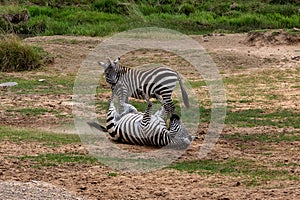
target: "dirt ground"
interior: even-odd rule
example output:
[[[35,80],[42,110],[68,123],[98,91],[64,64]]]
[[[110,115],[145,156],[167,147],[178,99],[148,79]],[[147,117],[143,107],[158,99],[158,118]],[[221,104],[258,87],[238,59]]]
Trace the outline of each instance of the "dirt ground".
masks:
[[[191,199],[216,199],[220,200],[235,199],[300,199],[300,187],[299,180],[268,180],[256,186],[248,186],[245,176],[231,176],[219,174],[203,174],[183,172],[171,169],[164,169],[142,174],[120,172],[108,167],[101,165],[73,163],[37,168],[32,167],[33,163],[29,161],[20,161],[16,156],[31,155],[37,155],[43,153],[60,153],[77,152],[81,154],[88,154],[84,145],[80,144],[63,145],[59,147],[49,147],[36,142],[15,142],[4,140],[0,142],[0,194],[9,191],[11,196],[17,195],[18,189],[13,192],[9,188],[19,188],[27,199],[47,199],[42,192],[51,192],[56,199]],[[212,57],[222,77],[245,77],[253,74],[276,73],[288,73],[293,80],[299,79],[300,51],[299,41],[282,36],[274,38],[258,36],[254,39],[246,34],[215,34],[202,36],[191,36],[201,44]],[[61,133],[77,133],[72,126],[72,94],[17,94],[8,90],[2,90],[0,94],[0,125],[41,129]],[[265,142],[233,140],[221,136],[214,148],[205,159],[212,160],[224,160],[236,158],[241,158],[254,161],[259,164],[272,168],[272,163],[288,163],[281,168],[296,176],[300,176],[300,156],[299,152],[300,142],[296,141]],[[92,37],[50,36],[42,37],[26,38],[26,42],[43,47],[54,56],[55,60],[52,65],[36,71],[17,73],[9,73],[10,76],[29,78],[41,76],[75,76],[84,58],[104,39]],[[264,108],[268,110],[285,107],[300,113],[300,98],[299,83],[279,81],[273,85],[275,94],[280,94],[283,98],[271,99],[271,104],[259,99],[248,104],[241,104],[232,100],[242,98],[237,92],[234,84],[228,84],[226,90],[227,99],[231,100],[230,106],[241,110],[251,108]],[[170,66],[175,66],[181,62],[183,69],[190,66],[172,55],[161,51],[154,51],[145,55],[146,59],[136,59],[145,53],[137,51],[126,55],[122,60],[123,65],[133,65],[159,61]],[[244,128],[226,125],[222,134],[277,134],[289,132],[300,134],[300,130],[287,127],[280,128],[268,126],[261,126]],[[199,130],[195,133],[198,137],[179,160],[196,160],[209,124],[204,123],[199,125]],[[59,118],[53,113],[48,113],[37,116],[25,116],[17,112],[7,112],[7,108],[41,107],[60,112]],[[208,91],[203,87],[196,92],[205,104],[209,100]],[[180,73],[191,79],[196,79],[191,70],[184,70]],[[98,95],[100,100],[106,101],[110,98],[108,93]],[[64,194],[64,196],[54,196],[55,193]],[[263,84],[262,88],[268,90],[268,86]],[[27,194],[30,187],[32,197]],[[98,116],[105,116],[104,112]],[[110,176],[114,172],[117,176]],[[52,188],[46,191],[45,187]],[[137,148],[131,146],[125,148]]]

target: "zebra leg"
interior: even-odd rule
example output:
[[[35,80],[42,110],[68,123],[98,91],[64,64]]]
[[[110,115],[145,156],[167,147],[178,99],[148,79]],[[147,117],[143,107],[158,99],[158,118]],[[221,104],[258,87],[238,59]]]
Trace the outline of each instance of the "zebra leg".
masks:
[[[161,97],[161,96],[156,93],[155,94],[155,98],[162,104],[164,104],[164,101]]]
[[[146,126],[150,124],[151,116],[152,105],[153,105],[148,96],[149,95],[143,94],[145,98],[148,103],[147,109],[146,110],[143,116],[143,118],[141,124],[142,128],[148,127]]]
[[[167,113],[172,115],[173,113],[174,115],[175,110],[175,106],[172,100],[171,95],[171,94],[164,95],[164,94],[162,95],[163,101],[163,105]]]
[[[167,115],[166,117],[166,113],[164,107],[165,106],[161,106],[161,107],[154,115],[160,118],[164,119],[165,122]]]
[[[135,112],[136,110],[136,108],[128,104],[124,103],[123,99],[118,96],[119,106],[119,112],[117,111],[115,106],[114,105],[114,97],[115,91],[113,91],[112,96],[110,100],[110,104],[109,111],[113,117],[116,122],[120,120],[123,116],[131,112]],[[108,116],[107,118],[109,118]]]
[[[125,109],[124,108],[124,102],[122,98],[118,96],[118,111],[119,113],[123,113]]]
[[[128,103],[128,91],[126,87],[123,82],[119,82],[119,83],[115,85],[114,90],[114,91],[118,98],[118,109],[119,113],[123,113],[125,109],[125,103]]]
[[[114,104],[114,90],[110,99],[109,111],[107,117],[107,119],[109,119],[113,117],[114,122],[115,121],[118,121],[120,118],[120,116],[116,109],[116,108]]]
[[[166,122],[167,120],[168,114],[171,113],[166,110],[167,106],[166,103],[162,97],[156,93],[155,92],[155,97],[162,105],[162,106],[159,111],[157,111],[155,115],[161,118]]]

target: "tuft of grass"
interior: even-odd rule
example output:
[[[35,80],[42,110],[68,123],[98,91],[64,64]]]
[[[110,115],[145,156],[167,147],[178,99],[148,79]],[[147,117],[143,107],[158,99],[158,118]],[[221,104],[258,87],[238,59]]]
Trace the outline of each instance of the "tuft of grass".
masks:
[[[201,81],[198,80],[196,81],[189,81],[189,85],[190,84],[192,88],[197,88],[205,86],[207,86],[205,82],[206,81],[200,80]]]
[[[117,175],[117,173],[113,172],[108,173],[108,176],[111,177],[116,177]]]
[[[39,47],[34,47],[27,44],[23,44],[19,38],[17,36],[13,35],[2,35],[4,36],[0,36],[0,71],[5,72],[20,71],[36,69],[46,62],[51,61],[50,56],[48,60],[48,57],[49,54]]]
[[[52,133],[41,131],[28,129],[14,128],[6,126],[0,126],[0,141],[5,140],[13,141],[14,142],[29,141],[40,142],[46,145],[53,146],[57,146],[66,144],[79,143],[80,143],[80,139],[78,135],[74,134],[62,134]]]

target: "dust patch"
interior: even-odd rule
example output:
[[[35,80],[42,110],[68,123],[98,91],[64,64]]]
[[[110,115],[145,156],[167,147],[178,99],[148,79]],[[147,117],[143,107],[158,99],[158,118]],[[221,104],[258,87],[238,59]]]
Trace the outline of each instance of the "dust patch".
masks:
[[[245,40],[244,39],[244,44],[246,44],[250,46],[257,46],[276,45],[297,45],[300,41],[300,34],[293,34],[286,32],[282,30],[278,30],[278,31],[255,32],[249,32]]]

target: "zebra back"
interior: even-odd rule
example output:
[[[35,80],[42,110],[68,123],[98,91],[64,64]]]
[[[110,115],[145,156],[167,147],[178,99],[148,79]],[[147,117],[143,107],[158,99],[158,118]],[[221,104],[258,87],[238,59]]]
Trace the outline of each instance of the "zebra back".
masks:
[[[167,112],[173,114],[175,109],[174,104],[172,100],[172,93],[175,88],[177,82],[179,82],[185,106],[189,109],[189,103],[188,96],[183,86],[183,84],[177,72],[169,68],[165,67],[159,67],[148,69],[141,70],[129,68],[122,66],[118,64],[119,58],[114,61],[107,64],[101,63],[105,68],[105,74],[106,80],[110,85],[112,89],[117,91],[120,105],[128,101],[128,97],[132,97],[138,99],[144,99],[143,93],[151,97],[156,98],[162,102]]]

